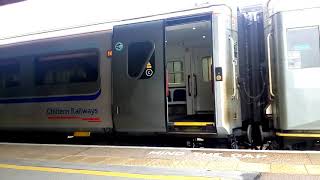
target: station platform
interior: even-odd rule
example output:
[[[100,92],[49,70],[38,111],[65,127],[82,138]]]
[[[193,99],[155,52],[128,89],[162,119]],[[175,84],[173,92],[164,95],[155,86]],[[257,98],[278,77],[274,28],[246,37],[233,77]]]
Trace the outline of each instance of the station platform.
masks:
[[[114,146],[70,145],[28,144],[4,143],[0,143],[0,179],[23,179],[27,180],[32,179],[78,179],[183,179],[200,179],[274,179],[320,179],[320,152],[312,151],[265,151],[243,150],[208,149],[198,148],[176,148],[142,147]]]

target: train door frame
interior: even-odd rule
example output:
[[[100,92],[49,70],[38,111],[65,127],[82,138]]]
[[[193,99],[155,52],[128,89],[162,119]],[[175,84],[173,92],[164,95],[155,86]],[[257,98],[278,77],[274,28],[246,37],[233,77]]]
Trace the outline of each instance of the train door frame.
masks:
[[[208,116],[197,117],[197,114],[195,105],[196,95],[198,87],[193,86],[198,84],[196,78],[199,74],[195,75],[194,68],[191,66],[194,66],[194,61],[199,60],[193,58],[192,54],[190,49],[192,48],[196,49],[192,46],[188,47],[181,45],[182,49],[184,49],[184,54],[179,56],[184,56],[185,58],[184,62],[185,72],[184,78],[185,82],[186,97],[187,113],[187,118],[183,119],[183,117],[178,120],[182,119],[191,122],[199,122],[204,121],[213,122],[211,125],[215,124],[216,119],[214,114],[208,118],[210,119],[204,119],[208,117]],[[171,26],[173,30],[175,25],[179,30],[179,26],[188,25],[193,25],[193,23],[197,23],[208,22],[208,27],[209,31],[207,37],[209,45],[208,47],[209,53],[205,56],[211,56],[212,67],[210,68],[211,74],[211,86],[212,98],[212,105],[213,103],[212,112],[215,113],[215,99],[214,84],[215,82],[213,76],[214,72],[213,49],[214,45],[213,38],[213,27],[212,23],[213,15],[212,13],[207,13],[203,14],[199,14],[187,16],[178,17],[169,19],[166,20],[165,33],[166,40],[166,48],[165,52],[167,57],[169,49],[167,49],[167,45],[168,46],[173,44],[167,44],[171,42],[168,35],[169,30],[166,29]],[[170,118],[168,125],[176,123],[171,121],[174,118]],[[204,40],[206,37],[201,34],[201,40]],[[190,27],[194,30],[197,28],[193,27]],[[196,53],[197,56],[202,53]],[[201,123],[192,123],[198,125]],[[203,125],[208,125],[204,122]],[[167,58],[166,63],[167,65],[168,60]],[[196,117],[191,117],[193,115]]]

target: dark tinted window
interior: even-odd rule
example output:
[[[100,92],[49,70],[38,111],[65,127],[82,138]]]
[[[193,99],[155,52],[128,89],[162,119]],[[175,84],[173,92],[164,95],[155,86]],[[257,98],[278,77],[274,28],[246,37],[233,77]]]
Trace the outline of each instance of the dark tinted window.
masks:
[[[315,27],[298,28],[290,29],[287,30],[287,35],[288,57],[288,67],[291,68],[303,68],[320,67],[319,44],[319,30],[318,26],[313,26]]]
[[[98,77],[98,58],[99,60],[98,52],[94,51],[90,51],[86,52],[78,52],[56,55],[48,56],[39,58],[36,62],[36,77],[35,77],[37,85],[52,85],[76,83],[89,82],[96,81]]]
[[[0,88],[5,88],[16,87],[20,85],[20,67],[18,63],[14,62],[0,62]]]
[[[135,78],[140,78],[145,69],[145,68],[147,64],[151,59],[154,55],[155,47],[153,43],[149,42],[134,42],[136,43],[131,43],[128,47],[128,73],[130,77]]]

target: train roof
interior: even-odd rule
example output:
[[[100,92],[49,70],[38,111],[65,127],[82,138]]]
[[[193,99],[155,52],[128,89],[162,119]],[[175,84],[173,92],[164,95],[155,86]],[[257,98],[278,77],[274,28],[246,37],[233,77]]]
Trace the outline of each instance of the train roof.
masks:
[[[267,16],[270,17],[274,14],[281,12],[287,11],[300,10],[315,8],[320,8],[320,1],[318,0],[307,0],[303,1],[299,0],[268,0],[266,3],[265,7],[266,7],[265,11]]]
[[[224,14],[231,15],[234,17],[236,17],[237,10],[235,5],[232,3],[226,3],[229,1],[221,1],[223,3],[219,3],[218,2],[214,4],[207,4],[197,7],[159,14],[153,14],[148,16],[138,17],[130,19],[117,20],[113,21],[101,22],[93,24],[87,24],[76,26],[57,29],[46,30],[44,31],[36,32],[25,34],[21,34],[13,36],[5,37],[0,37],[0,47],[3,46],[9,45],[36,40],[74,35],[103,31],[109,31],[111,32],[114,26],[119,25],[135,23],[155,20],[164,19],[195,14],[198,14],[212,12],[216,14]]]

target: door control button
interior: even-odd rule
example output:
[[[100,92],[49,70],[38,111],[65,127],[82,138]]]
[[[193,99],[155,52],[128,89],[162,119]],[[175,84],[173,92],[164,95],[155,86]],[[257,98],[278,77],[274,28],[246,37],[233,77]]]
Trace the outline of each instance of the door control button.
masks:
[[[216,67],[215,70],[215,75],[216,79],[215,77],[216,81],[222,81],[223,80],[222,71],[222,67]]]

